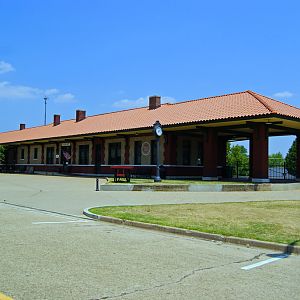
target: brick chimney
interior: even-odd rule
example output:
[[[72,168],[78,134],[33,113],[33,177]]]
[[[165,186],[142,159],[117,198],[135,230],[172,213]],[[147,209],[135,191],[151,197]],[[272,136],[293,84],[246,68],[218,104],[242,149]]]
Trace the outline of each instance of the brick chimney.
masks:
[[[159,96],[150,96],[149,99],[149,110],[152,110],[160,107],[161,105],[161,97]]]
[[[79,122],[85,119],[86,117],[86,111],[82,110],[76,110],[76,122]]]
[[[60,115],[56,114],[54,114],[53,125],[54,126],[56,126],[60,124]]]
[[[26,126],[26,125],[22,123],[21,125],[20,123],[20,130],[24,130]]]

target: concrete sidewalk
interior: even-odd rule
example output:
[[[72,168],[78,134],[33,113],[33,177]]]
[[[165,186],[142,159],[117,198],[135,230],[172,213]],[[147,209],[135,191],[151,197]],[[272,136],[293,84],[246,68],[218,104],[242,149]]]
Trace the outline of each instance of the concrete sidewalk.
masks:
[[[8,174],[0,174],[0,202],[5,201],[11,203],[58,212],[76,215],[82,215],[82,210],[87,207],[121,205],[167,204],[188,203],[210,203],[233,202],[259,201],[274,200],[300,200],[300,190],[271,192],[195,192],[193,193],[179,192],[95,192],[95,178],[32,175]]]

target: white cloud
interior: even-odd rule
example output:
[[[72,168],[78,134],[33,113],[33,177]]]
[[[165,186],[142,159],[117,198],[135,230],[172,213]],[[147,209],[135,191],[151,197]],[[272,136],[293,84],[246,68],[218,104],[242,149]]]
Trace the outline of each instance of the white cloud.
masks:
[[[161,99],[161,103],[175,103],[176,101],[176,99],[172,97],[167,96],[163,96]]]
[[[124,99],[114,102],[113,105],[114,107],[123,108],[128,108],[143,107],[148,105],[148,100],[149,96],[145,97],[141,97],[135,100]],[[175,98],[166,96],[162,96],[164,97],[161,97],[161,103],[173,103],[175,102]]]
[[[58,89],[54,88],[48,89],[45,90],[28,86],[18,85],[14,85],[6,81],[2,81],[4,82],[0,82],[0,100],[28,100],[41,99],[45,96],[49,97],[49,99],[57,103],[65,103],[76,102],[75,96],[70,93],[61,93]]]
[[[66,94],[60,94],[55,97],[54,96],[54,101],[57,103],[71,103],[76,102],[75,96],[73,94],[69,93],[64,93]]]
[[[295,95],[291,92],[287,91],[282,91],[284,92],[278,92],[272,95],[276,98],[276,97],[279,98],[290,98],[294,96]]]
[[[40,89],[27,86],[17,85],[13,85],[9,82],[5,81],[1,82],[0,83],[0,99],[33,99],[38,97],[43,94],[43,91]]]
[[[145,98],[141,97],[135,100],[131,100],[125,99],[118,101],[114,102],[113,105],[113,106],[121,108],[127,108],[138,107],[145,106],[147,101],[146,100]]]
[[[0,74],[2,74],[10,72],[15,70],[13,66],[10,64],[6,62],[2,61],[0,61]]]
[[[48,96],[57,95],[59,92],[59,90],[54,88],[50,89],[45,90],[44,94],[46,95],[44,96]]]

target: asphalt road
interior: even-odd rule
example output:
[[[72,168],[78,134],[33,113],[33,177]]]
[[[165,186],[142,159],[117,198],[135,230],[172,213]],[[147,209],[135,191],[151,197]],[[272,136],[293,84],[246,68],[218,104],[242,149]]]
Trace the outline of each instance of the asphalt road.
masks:
[[[80,215],[80,207],[92,206],[96,203],[104,204],[114,198],[114,204],[134,201],[126,194],[120,201],[118,197],[123,194],[113,193],[107,198],[104,194],[91,191],[94,180],[90,179],[29,176],[0,175],[0,271],[0,292],[15,299],[87,299],[91,300],[102,299],[298,299],[300,291],[300,257],[293,255],[270,263],[247,270],[241,268],[277,257],[278,253],[273,253],[267,250],[242,247],[134,228],[42,211],[38,209],[30,209],[8,204],[7,202],[75,215]],[[146,201],[157,202],[159,198],[151,198],[154,193],[135,192],[133,200],[138,201],[136,194],[141,196],[140,202]],[[176,201],[185,201],[190,200],[178,196]],[[171,201],[170,193],[165,193],[167,200]],[[255,193],[260,198],[260,193]]]
[[[3,201],[27,206],[76,215],[81,215],[83,208],[94,206],[127,205],[159,204],[180,203],[208,203],[258,201],[271,200],[300,200],[300,191],[295,190],[278,192],[223,192],[158,192],[95,192],[95,178],[66,177],[27,175],[22,175],[0,174],[0,202]]]

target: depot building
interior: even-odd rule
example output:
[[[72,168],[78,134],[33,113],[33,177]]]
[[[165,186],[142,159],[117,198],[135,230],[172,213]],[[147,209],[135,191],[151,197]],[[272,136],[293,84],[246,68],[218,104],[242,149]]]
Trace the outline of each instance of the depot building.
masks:
[[[214,180],[224,178],[226,174],[226,145],[228,141],[249,140],[250,155],[249,162],[250,178],[257,182],[268,182],[268,138],[274,136],[296,135],[297,139],[297,160],[296,167],[297,177],[300,178],[300,109],[267,97],[251,91],[236,93],[176,103],[162,104],[159,96],[149,97],[149,105],[144,107],[90,116],[83,110],[77,110],[75,119],[67,120],[61,120],[60,115],[54,115],[52,123],[44,126],[26,128],[25,124],[20,124],[19,130],[0,133],[0,144],[7,146],[7,159],[6,164],[16,171],[78,174],[78,173],[106,175],[113,173],[111,166],[120,165],[129,165],[134,166],[133,174],[144,176],[155,176],[155,166],[159,157],[159,163],[163,168],[165,176],[170,178],[189,177],[201,178],[205,180]],[[153,131],[153,126],[158,120],[161,125],[162,132],[158,138]],[[157,140],[159,140],[159,155],[157,155]]]

